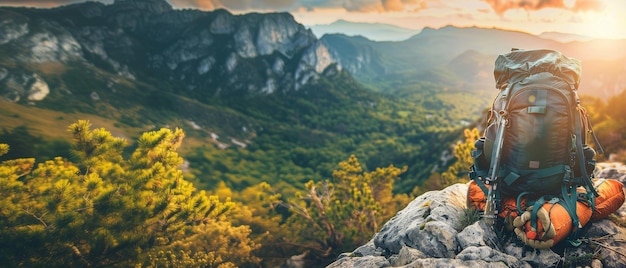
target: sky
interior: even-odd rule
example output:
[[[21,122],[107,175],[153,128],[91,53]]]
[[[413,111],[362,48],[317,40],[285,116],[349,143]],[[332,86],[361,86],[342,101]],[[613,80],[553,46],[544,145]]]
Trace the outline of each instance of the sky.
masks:
[[[626,0],[166,0],[176,9],[190,8],[208,11],[220,8],[226,9],[235,14],[254,12],[264,13],[269,12],[290,12],[298,22],[308,26],[319,24],[329,24],[340,19],[355,22],[384,23],[411,29],[419,30],[425,27],[438,28],[449,25],[461,27],[484,27],[523,31],[534,34],[553,31],[583,35],[597,38],[626,39]],[[79,2],[84,2],[84,0],[0,0],[0,6],[23,6],[47,8]],[[109,4],[114,0],[96,0]]]

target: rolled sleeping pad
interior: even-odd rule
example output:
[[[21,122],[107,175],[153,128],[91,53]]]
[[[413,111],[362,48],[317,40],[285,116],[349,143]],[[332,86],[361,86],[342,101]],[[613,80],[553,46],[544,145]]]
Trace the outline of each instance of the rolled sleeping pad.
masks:
[[[567,237],[572,229],[572,222],[571,218],[563,206],[557,203],[555,204],[547,203],[537,212],[538,216],[537,228],[533,232],[530,222],[532,207],[526,208],[525,198],[520,199],[520,206],[527,211],[519,216],[516,204],[516,198],[510,197],[502,197],[500,208],[499,217],[505,219],[506,225],[510,224],[513,226],[505,226],[511,228],[524,243],[535,248],[550,248]],[[625,200],[625,195],[622,182],[612,179],[593,179],[594,186],[599,195],[595,200],[595,208],[594,212],[585,202],[577,202],[577,213],[581,226],[585,226],[590,220],[598,220],[606,217],[621,207]],[[476,182],[472,180],[469,184],[467,198],[467,206],[478,211],[484,211],[486,201],[486,197],[484,192]],[[577,191],[583,193],[587,192],[581,186]],[[543,228],[544,225],[548,226],[547,231]]]
[[[534,248],[541,249],[545,249],[550,248],[567,237],[572,230],[572,220],[566,209],[559,203],[544,203],[542,207],[537,211],[537,229],[531,227],[531,216],[532,206],[527,209],[523,214],[515,218],[513,222],[514,231],[518,238],[525,244]],[[592,210],[586,203],[578,201],[576,204],[576,211],[581,227],[586,225],[591,218]]]
[[[467,208],[474,209],[480,211],[484,211],[486,204],[486,196],[484,192],[476,182],[472,180],[468,186],[467,201]],[[515,197],[503,197],[500,203],[500,210],[498,214],[499,217],[505,219],[510,218],[512,222],[512,220],[518,216],[518,212]],[[526,205],[525,199],[522,199],[520,203],[522,207],[525,207]]]
[[[599,220],[609,216],[612,213],[619,209],[623,204],[625,200],[625,196],[623,188],[623,185],[620,181],[612,179],[598,179],[594,181],[594,187],[600,196],[595,198],[595,209],[591,217],[591,221]]]
[[[483,191],[474,180],[471,180],[468,186],[467,198],[466,203],[468,208],[470,209],[474,209],[480,211],[484,211],[485,207],[486,199],[486,195]]]
[[[591,221],[599,220],[608,216],[619,209],[625,201],[625,194],[623,189],[623,185],[620,181],[613,179],[593,179],[594,187],[600,196],[595,198],[595,209],[592,214]],[[484,211],[486,200],[485,194],[475,181],[471,180],[469,184],[467,196],[467,207],[473,209],[480,211]],[[512,217],[518,217],[515,200],[514,198],[504,197],[502,202],[501,209],[499,216],[504,218],[508,215]],[[525,197],[520,201],[523,209],[525,206]],[[577,190],[583,193],[586,191],[582,187]]]

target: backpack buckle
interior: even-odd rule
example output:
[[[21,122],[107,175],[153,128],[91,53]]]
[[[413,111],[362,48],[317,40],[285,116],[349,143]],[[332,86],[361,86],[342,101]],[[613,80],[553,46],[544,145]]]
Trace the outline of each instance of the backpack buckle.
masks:
[[[572,171],[570,167],[571,166],[565,165],[564,167],[564,171],[563,184],[568,186],[570,187],[574,185],[574,179],[573,181]]]

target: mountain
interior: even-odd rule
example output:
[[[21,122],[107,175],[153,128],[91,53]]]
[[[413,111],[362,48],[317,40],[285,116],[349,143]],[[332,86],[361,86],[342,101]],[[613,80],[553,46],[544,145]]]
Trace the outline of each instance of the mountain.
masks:
[[[403,197],[431,186],[422,184],[426,179],[439,180],[438,174],[450,165],[452,144],[463,138],[463,129],[474,126],[482,111],[491,101],[494,89],[480,91],[489,86],[494,56],[515,44],[527,47],[563,44],[522,33],[491,29],[446,27],[439,29],[427,29],[404,41],[376,42],[363,37],[329,34],[319,38],[287,13],[254,13],[235,15],[225,11],[173,10],[166,0],[117,0],[109,4],[86,2],[49,9],[0,7],[0,143],[10,144],[9,152],[1,156],[0,161],[33,156],[39,163],[60,155],[72,163],[67,126],[79,120],[89,120],[96,135],[104,129],[133,143],[142,133],[169,128],[184,129],[185,137],[179,153],[185,160],[181,168],[185,176],[197,189],[230,194],[234,201],[258,200],[257,191],[272,191],[288,199],[298,197],[307,183],[334,180],[338,164],[354,155],[358,157],[358,170],[379,172],[379,167],[397,166],[403,171],[393,182],[394,192]],[[612,46],[621,46],[620,42],[602,41],[568,43],[563,49],[582,52],[592,43],[604,57],[590,58],[612,72],[598,78],[601,83],[618,84],[623,61]],[[261,208],[260,213],[270,207],[254,201],[250,209]],[[267,230],[254,222],[254,231],[265,234]],[[288,214],[287,210],[280,208],[275,213]],[[265,259],[279,259],[273,254]]]
[[[74,120],[88,118],[98,127],[105,127],[118,135],[132,138],[161,127],[182,127],[186,132],[189,146],[185,148],[185,156],[206,186],[221,180],[238,190],[270,177],[290,185],[302,184],[303,178],[316,179],[329,176],[334,165],[353,153],[360,155],[365,165],[373,168],[392,164],[409,168],[397,188],[410,192],[415,185],[449,163],[441,155],[460,135],[460,129],[471,125],[489,104],[493,95],[491,72],[496,55],[507,51],[512,47],[561,49],[565,54],[581,58],[584,64],[582,93],[592,89],[609,96],[623,89],[624,40],[596,40],[566,44],[524,33],[497,29],[445,27],[438,29],[427,28],[407,40],[378,42],[359,36],[327,34],[319,39],[289,13],[254,13],[235,15],[225,11],[174,10],[165,0],[118,0],[110,4],[87,2],[50,9],[3,7],[0,12],[0,125],[10,131],[23,125],[45,138],[68,138],[63,128]],[[24,144],[44,138],[36,136]]]
[[[398,41],[405,40],[420,32],[420,30],[416,30],[399,27],[394,25],[378,23],[367,23],[351,22],[344,20],[338,20],[330,24],[309,25],[310,28],[316,36],[321,37],[327,34],[344,34],[350,36],[361,36],[374,41]]]
[[[448,26],[437,29],[426,28],[416,35],[406,40],[394,42],[378,42],[359,37],[355,37],[338,34],[326,34],[321,39],[336,62],[351,73],[361,82],[383,91],[394,90],[388,86],[393,81],[418,81],[446,85],[451,88],[470,90],[493,89],[493,76],[485,74],[493,72],[493,64],[497,55],[508,52],[511,48],[532,49],[552,49],[560,51],[567,56],[582,60],[584,70],[580,88],[581,92],[605,99],[618,93],[626,87],[626,79],[622,74],[626,61],[626,52],[622,49],[626,44],[626,40],[599,40],[575,41],[564,43],[552,39],[517,31],[473,27],[465,28]]]
[[[289,13],[233,15],[224,10],[205,12],[194,10],[174,10],[165,0],[138,0],[134,1],[116,1],[111,5],[93,2],[48,9],[0,8],[2,38],[0,42],[0,75],[1,95],[15,102],[39,102],[38,106],[60,104],[70,95],[113,102],[123,106],[135,101],[141,102],[149,98],[157,98],[166,108],[185,97],[207,104],[235,102],[240,98],[297,90],[304,85],[317,79],[331,63],[316,37],[293,19]],[[84,111],[80,103],[70,109]],[[195,106],[185,104],[176,107]],[[177,98],[168,98],[167,93]]]
[[[538,35],[538,36],[545,39],[550,39],[564,43],[576,41],[589,41],[594,39],[594,38],[587,36],[575,34],[562,33],[558,32],[544,32]]]
[[[453,115],[440,111],[440,100],[427,107],[399,98],[370,91],[355,80],[346,70],[342,70],[330,54],[327,46],[288,13],[254,13],[234,15],[226,11],[175,10],[164,0],[118,0],[110,4],[88,2],[47,9],[0,7],[0,125],[3,129],[0,138],[14,148],[3,158],[20,157],[46,157],[56,153],[71,157],[55,149],[63,147],[55,139],[69,140],[65,128],[76,120],[89,119],[95,128],[103,127],[118,136],[134,139],[143,132],[157,130],[163,127],[184,129],[186,136],[183,152],[196,185],[209,190],[222,182],[237,191],[264,181],[278,185],[279,190],[301,187],[305,181],[328,178],[336,164],[353,154],[358,155],[363,165],[373,168],[392,165],[409,167],[397,187],[401,191],[409,191],[432,173],[447,164],[436,160],[460,134],[460,128],[471,115]]]
[[[222,9],[208,13],[192,10],[176,11],[165,1],[141,0],[136,1],[118,1],[108,7],[100,3],[88,3],[49,10],[2,9],[4,38],[5,66],[13,62],[61,62],[90,63],[98,68],[110,71],[131,80],[157,76],[166,78],[169,82],[184,86],[189,90],[205,87],[200,94],[203,99],[218,95],[232,95],[239,91],[235,83],[241,84],[240,78],[231,75],[240,72],[247,68],[272,70],[261,77],[246,77],[246,82],[251,84],[244,90],[258,93],[271,92],[277,89],[296,89],[321,71],[331,63],[323,60],[323,50],[312,46],[318,39],[301,25],[296,23],[291,15],[287,13],[266,15],[254,14],[235,16]],[[294,73],[285,73],[284,65],[295,65]],[[227,76],[231,79],[215,79]]]

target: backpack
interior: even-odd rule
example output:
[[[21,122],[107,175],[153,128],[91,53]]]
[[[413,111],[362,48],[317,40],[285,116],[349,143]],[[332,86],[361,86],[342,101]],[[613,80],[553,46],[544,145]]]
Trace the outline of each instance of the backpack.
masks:
[[[586,144],[587,135],[591,134],[598,152],[603,153],[595,135],[585,109],[581,106],[577,91],[582,70],[580,60],[569,58],[554,50],[524,50],[514,49],[510,52],[498,56],[495,62],[494,74],[496,86],[500,91],[494,100],[484,135],[475,142],[475,148],[472,152],[474,162],[470,171],[470,178],[478,183],[486,194],[488,184],[497,183],[497,189],[492,193],[495,201],[503,197],[523,196],[541,203],[547,200],[559,199],[567,209],[574,222],[578,225],[576,214],[576,201],[583,198],[593,209],[593,200],[597,194],[591,181],[592,173],[595,168],[595,150]],[[576,193],[576,188],[583,186],[587,191],[584,197]],[[501,143],[497,142],[499,130],[502,136]]]

